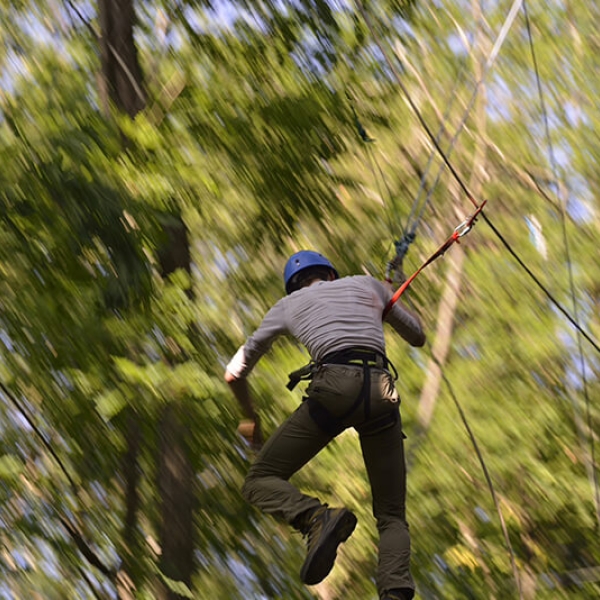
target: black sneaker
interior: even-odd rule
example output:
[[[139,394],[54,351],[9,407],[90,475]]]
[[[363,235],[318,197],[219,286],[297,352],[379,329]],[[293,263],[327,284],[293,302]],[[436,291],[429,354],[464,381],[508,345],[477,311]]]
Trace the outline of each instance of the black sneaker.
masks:
[[[334,565],[339,544],[347,540],[354,530],[357,523],[357,518],[352,512],[344,508],[328,508],[324,506],[317,509],[312,515],[308,524],[303,532],[307,538],[307,556],[300,572],[301,581],[308,585],[315,585],[322,581],[329,573]]]

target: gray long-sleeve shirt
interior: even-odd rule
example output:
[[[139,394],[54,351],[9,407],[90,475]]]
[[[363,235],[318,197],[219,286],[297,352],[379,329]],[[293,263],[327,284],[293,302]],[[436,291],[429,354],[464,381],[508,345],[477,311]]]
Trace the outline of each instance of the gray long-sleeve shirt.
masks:
[[[382,319],[383,310],[392,296],[391,291],[379,281],[370,276],[352,276],[330,281],[319,281],[282,298],[268,311],[260,325],[240,348],[226,368],[236,378],[246,377],[259,360],[270,348],[274,340],[281,335],[291,335],[305,346],[313,360],[318,361],[330,353],[354,347],[366,348],[385,353],[385,344]],[[419,319],[396,302],[386,317],[386,321],[412,346],[422,346],[426,339]]]

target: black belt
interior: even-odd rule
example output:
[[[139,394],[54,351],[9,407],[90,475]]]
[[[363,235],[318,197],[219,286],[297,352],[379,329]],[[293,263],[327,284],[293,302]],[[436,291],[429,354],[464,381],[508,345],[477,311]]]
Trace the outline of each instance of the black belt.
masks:
[[[385,355],[380,352],[372,350],[360,348],[351,348],[331,353],[325,356],[320,362],[320,364],[360,365],[375,368],[387,368],[390,363]]]
[[[320,367],[328,364],[361,366],[375,368],[390,369],[393,373],[395,379],[397,379],[397,372],[394,366],[383,353],[373,350],[361,348],[349,348],[328,354],[319,361],[313,361],[288,375],[289,379],[287,386],[288,390],[293,390],[300,381],[312,379],[313,375]]]

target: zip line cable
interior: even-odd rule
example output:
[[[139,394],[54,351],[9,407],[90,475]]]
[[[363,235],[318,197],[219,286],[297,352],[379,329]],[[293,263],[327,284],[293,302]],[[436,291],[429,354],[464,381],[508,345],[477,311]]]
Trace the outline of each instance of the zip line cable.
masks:
[[[416,217],[417,208],[427,180],[427,176],[431,167],[436,153],[434,149],[429,155],[424,171],[420,175],[420,181],[418,190],[406,221],[406,226],[400,223],[402,239],[395,241],[396,256],[387,264],[385,279],[391,281],[391,271],[401,265],[410,245],[416,237],[416,230],[430,201],[440,177],[441,169],[433,185],[427,191],[427,195]],[[462,79],[462,74],[464,70],[463,64],[459,73],[455,80],[453,87],[450,93],[450,101],[442,118],[442,122],[436,136],[438,142],[447,130],[446,126],[456,97],[456,91]],[[371,172],[377,182],[373,161],[377,167],[379,174],[385,185],[391,204],[393,204],[393,195],[384,173],[372,149],[367,145],[367,155]],[[375,139],[370,137],[359,119],[353,100],[350,94],[346,92],[350,105],[357,130],[363,142],[368,143],[375,142]],[[391,236],[395,235],[391,218],[388,218]],[[381,195],[379,184],[377,181],[379,193]]]
[[[4,395],[8,398],[25,420],[50,454],[65,476],[73,492],[76,493],[77,487],[72,477],[64,464],[50,443],[39,428],[34,422],[32,418],[15,396],[6,386],[3,382],[0,382],[0,389]]]
[[[600,346],[591,335],[587,333],[538,278],[517,254],[510,245],[485,214],[482,212],[482,218],[498,238],[506,249],[537,286],[572,325],[590,344],[600,354]]]
[[[590,441],[591,483],[594,492],[597,526],[600,522],[600,492],[597,474],[597,466],[595,454],[595,445],[592,425],[591,406],[589,395],[587,373],[581,334],[577,331],[577,341],[579,360],[579,366],[581,374],[585,402],[586,424],[588,428]],[[558,169],[550,132],[548,113],[546,105],[535,51],[530,19],[527,7],[527,1],[523,1],[523,9],[527,33],[544,125],[549,154],[550,165],[555,182],[559,182]],[[579,308],[576,295],[569,241],[566,224],[566,199],[559,194],[560,187],[557,187],[557,200],[560,207],[563,240],[567,262],[570,292],[572,301],[574,318],[579,322]],[[575,424],[579,434],[579,426]],[[577,409],[575,401],[573,406]]]
[[[479,208],[477,202],[464,182],[435,138],[418,108],[412,99],[395,66],[389,58],[388,54],[379,38],[375,32],[370,19],[361,0],[355,0],[358,9],[365,22],[370,33],[383,56],[419,122],[432,142],[438,153],[454,178],[467,197],[475,207]],[[480,215],[505,248],[538,287],[555,306],[594,348],[600,354],[600,345],[579,324],[544,285],[525,263],[490,220],[482,211]],[[502,29],[503,32],[507,32],[521,6],[523,0],[516,0]],[[496,56],[501,45],[499,37],[494,47],[487,62]],[[481,85],[481,80],[477,85]]]
[[[466,196],[475,206],[482,217],[510,254],[544,293],[567,318],[570,322],[600,354],[600,347],[591,336],[583,330],[576,319],[574,319],[534,274],[489,219],[482,211],[484,203],[478,205],[472,194],[460,176],[451,163],[447,155],[442,149],[437,139],[433,135],[418,108],[413,101],[396,68],[375,32],[370,19],[361,0],[356,0],[356,4],[373,38],[416,116],[445,164]],[[524,0],[516,0],[501,30],[501,34],[493,48],[486,63],[482,79],[477,84],[471,102],[474,102],[474,98],[489,68],[499,51],[500,47]],[[397,300],[423,268],[432,261],[433,256],[399,288],[386,308],[386,311],[390,309],[393,301]],[[491,481],[481,455],[478,454],[489,486]],[[516,567],[511,547],[511,563],[516,574]],[[520,597],[522,597],[518,576],[516,580]],[[477,215],[477,212],[471,219],[471,225]],[[459,406],[462,418],[464,416]],[[452,240],[450,237],[446,244]],[[496,494],[492,492],[494,499]]]
[[[454,167],[451,163],[430,129],[412,98],[407,88],[404,84],[396,67],[389,57],[381,41],[375,31],[370,18],[366,11],[362,0],[355,0],[356,4],[361,15],[366,24],[369,31],[403,93],[406,99],[418,120],[430,139],[438,153],[469,200],[477,207],[477,202],[468,188]],[[521,5],[524,0],[516,0],[502,28],[501,33],[488,58],[486,66],[493,63]],[[476,93],[483,82],[483,80],[479,80],[476,86]],[[483,71],[486,72],[485,66]]]
[[[72,477],[64,464],[50,443],[22,405],[4,383],[0,381],[0,390],[15,407],[35,433],[67,479],[74,494],[77,495],[77,487]],[[115,575],[114,571],[106,566],[97,554],[85,540],[82,535],[74,525],[62,515],[58,509],[51,505],[58,516],[58,519],[66,530],[78,549],[90,564],[95,567],[106,576],[112,579]]]

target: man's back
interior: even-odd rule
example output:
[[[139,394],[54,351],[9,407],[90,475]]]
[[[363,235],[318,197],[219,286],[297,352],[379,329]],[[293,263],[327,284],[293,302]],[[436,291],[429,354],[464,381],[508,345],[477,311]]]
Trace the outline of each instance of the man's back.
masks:
[[[319,281],[286,297],[281,301],[284,308],[284,315],[287,331],[308,348],[311,358],[318,360],[328,354],[351,347],[364,347],[384,353],[385,345],[382,324],[382,315],[386,300],[385,288],[373,278],[366,276],[354,276],[330,281]]]
[[[249,337],[228,366],[229,370],[237,376],[245,376],[269,349],[276,338],[282,335],[292,335],[307,348],[312,359],[318,361],[328,354],[354,347],[366,348],[385,354],[385,344],[382,321],[383,311],[393,293],[383,284],[371,276],[351,276],[329,281],[317,281],[282,298],[268,311],[258,329]],[[398,303],[387,313],[386,320],[410,345],[421,346],[425,339],[419,318]]]

